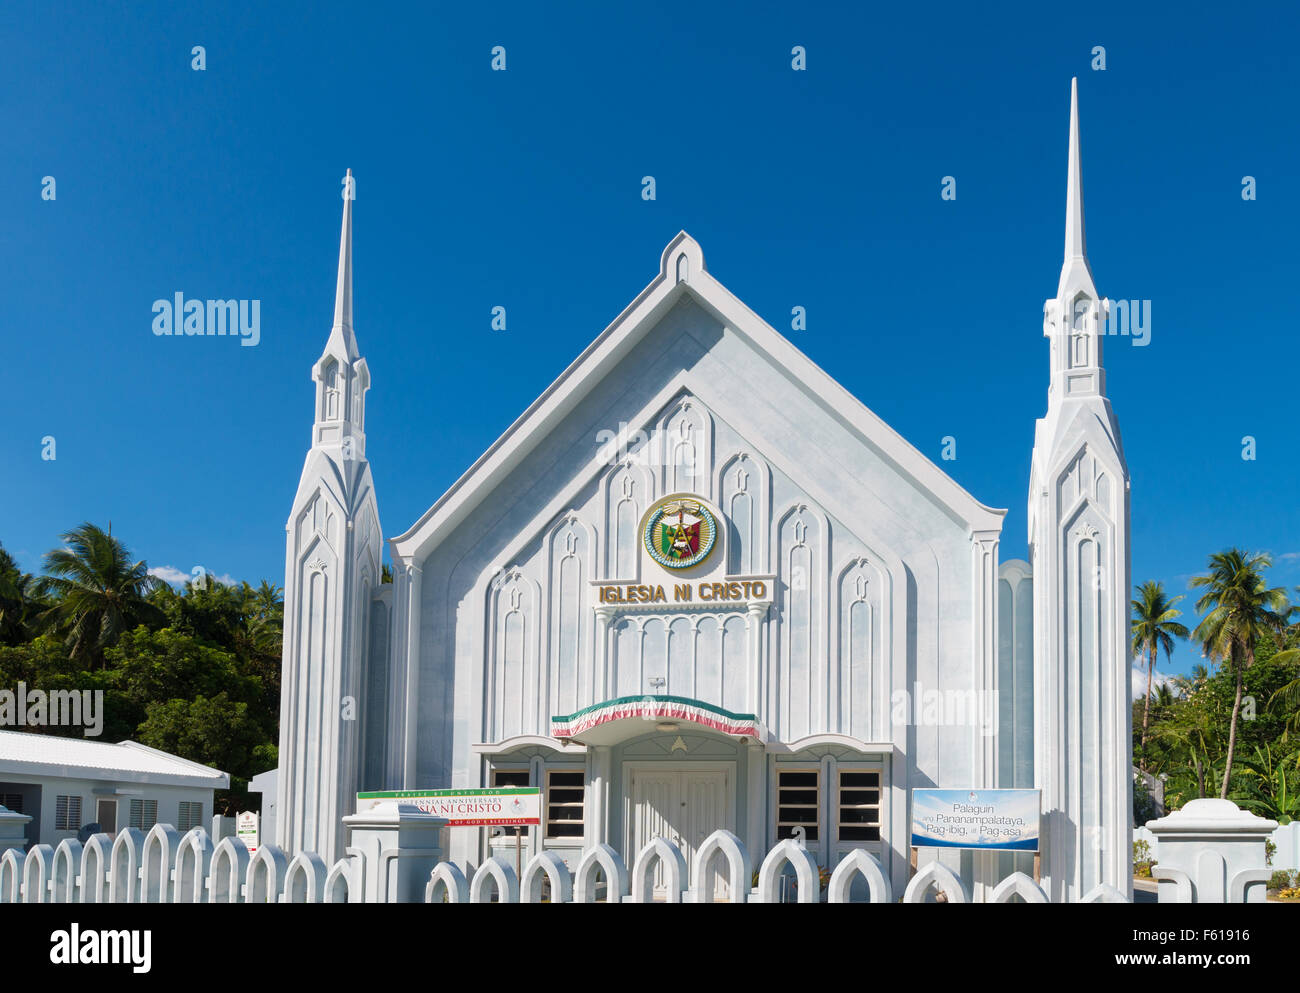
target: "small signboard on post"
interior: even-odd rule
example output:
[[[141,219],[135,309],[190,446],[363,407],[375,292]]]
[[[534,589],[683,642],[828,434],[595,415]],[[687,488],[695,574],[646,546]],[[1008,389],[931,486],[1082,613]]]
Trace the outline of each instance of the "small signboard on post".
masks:
[[[255,812],[240,812],[236,819],[236,838],[245,845],[251,855],[256,853],[260,842],[260,815]]]
[[[913,789],[912,794],[912,846],[956,848],[990,851],[1018,851],[1037,852],[1039,847],[1040,793],[1039,789]]]

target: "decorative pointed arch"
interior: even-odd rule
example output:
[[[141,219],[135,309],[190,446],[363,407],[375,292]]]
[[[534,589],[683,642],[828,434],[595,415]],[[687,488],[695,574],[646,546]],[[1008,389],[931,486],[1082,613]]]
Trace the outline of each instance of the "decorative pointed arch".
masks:
[[[304,904],[321,902],[325,892],[329,871],[322,858],[317,853],[304,851],[297,854],[290,862],[285,872],[285,883],[281,901],[287,903]]]
[[[172,895],[169,888],[172,877],[172,870],[182,837],[171,824],[155,824],[145,836],[141,856],[141,872],[140,903],[169,903]]]
[[[990,903],[1011,903],[1017,895],[1026,903],[1046,903],[1050,902],[1045,892],[1025,873],[1017,871],[1008,876],[994,888],[989,900]]]
[[[718,858],[725,860],[727,869],[726,875],[729,892],[728,903],[744,903],[748,899],[752,875],[751,860],[746,847],[736,835],[724,829],[718,829],[707,837],[696,853],[693,877],[695,885],[692,891],[692,903],[714,903],[715,874],[711,864]]]
[[[542,851],[533,856],[525,867],[520,883],[521,902],[530,903],[542,903],[542,882],[544,876],[550,883],[550,903],[569,903],[572,899],[572,878],[562,858],[553,851]]]
[[[869,852],[864,849],[854,849],[843,858],[833,871],[828,886],[828,903],[848,903],[853,882],[856,877],[861,877],[868,886],[870,903],[892,903],[892,888],[879,861]]]
[[[197,827],[187,832],[179,843],[175,860],[173,898],[173,903],[203,903],[203,892],[209,871],[214,848],[205,829]]]
[[[907,885],[902,902],[907,903],[923,903],[928,892],[932,887],[944,896],[947,903],[969,903],[970,899],[962,882],[949,868],[937,861],[932,861],[919,870]]]
[[[519,881],[512,866],[502,859],[494,856],[486,860],[475,873],[470,885],[469,903],[487,903],[492,902],[487,895],[489,882],[495,885],[499,903],[519,903]]]
[[[144,899],[141,892],[141,874],[144,862],[146,835],[139,829],[127,827],[120,830],[112,846],[109,888],[109,900],[113,903],[129,903],[140,902]]]
[[[247,866],[246,899],[248,903],[277,903],[284,885],[289,861],[283,850],[274,845],[261,845]]]
[[[110,903],[109,881],[111,866],[111,855],[113,844],[113,835],[100,831],[89,838],[82,850],[80,870],[81,884],[81,903]]]
[[[818,865],[812,855],[794,839],[785,839],[771,849],[760,866],[756,902],[767,903],[779,903],[778,886],[782,868],[787,862],[795,870],[797,887],[797,903],[817,903],[820,899],[820,886]]]
[[[489,722],[490,740],[494,741],[542,731],[538,724],[538,682],[540,639],[541,586],[517,565],[503,571],[489,587],[489,615],[491,624],[488,641],[487,699],[493,701]]]
[[[772,623],[780,646],[769,687],[775,694],[775,730],[781,739],[790,740],[828,729],[826,725],[828,693],[826,668],[817,662],[827,657],[827,605],[829,525],[825,512],[804,500],[794,501],[773,524],[774,569],[779,579],[774,596],[776,607]]]
[[[666,878],[666,903],[681,903],[687,879],[687,865],[683,855],[676,845],[661,836],[656,836],[646,843],[636,857],[631,876],[631,889],[629,901],[635,903],[653,903],[651,891],[653,882],[651,871],[656,861],[662,862]]]
[[[324,903],[341,903],[360,902],[360,899],[353,900],[353,856],[345,856],[336,861],[326,880]]]
[[[887,725],[885,715],[889,692],[886,680],[887,662],[885,651],[888,637],[887,584],[882,566],[872,557],[859,555],[846,562],[835,576],[837,631],[833,632],[835,669],[830,675],[835,709],[827,725],[864,740],[874,740]]]
[[[30,847],[24,860],[22,894],[24,903],[50,903],[49,885],[51,879],[54,850],[49,844],[38,844]]]
[[[656,491],[652,475],[638,459],[626,458],[603,473],[601,484],[605,511],[604,534],[606,538],[604,549],[603,579],[632,580],[638,578],[639,548],[639,522],[644,512],[654,500]]]
[[[208,903],[244,903],[243,883],[249,860],[248,847],[241,841],[232,837],[225,837],[217,844],[213,852],[210,864]]]
[[[66,903],[74,903],[81,902],[79,875],[79,870],[83,854],[83,845],[76,838],[64,838],[55,849],[51,873],[51,902]]]
[[[693,396],[678,397],[657,421],[658,451],[662,465],[661,493],[695,493],[709,500],[713,499],[708,469],[712,462],[713,438],[713,422],[709,413]]]
[[[718,471],[715,486],[718,507],[727,525],[726,551],[728,572],[737,575],[764,573],[768,570],[769,553],[767,537],[771,511],[771,470],[766,459],[743,449],[732,454]]]
[[[13,904],[18,903],[21,895],[24,872],[24,860],[18,849],[10,848],[0,854],[0,904]]]
[[[594,621],[586,602],[588,584],[594,577],[597,558],[597,539],[594,529],[573,511],[568,511],[546,533],[543,544],[543,559],[547,573],[545,621],[539,676],[543,684],[539,694],[544,710],[538,716],[541,728],[546,728],[550,715],[578,709],[591,692]]]
[[[629,892],[629,876],[625,865],[616,851],[608,844],[600,843],[585,850],[576,869],[574,883],[574,902],[581,903],[595,902],[597,889],[596,875],[598,871],[603,872],[608,903],[620,903]]]
[[[432,871],[425,890],[425,903],[439,903],[443,902],[461,904],[469,902],[469,884],[460,868],[451,862],[441,862]]]

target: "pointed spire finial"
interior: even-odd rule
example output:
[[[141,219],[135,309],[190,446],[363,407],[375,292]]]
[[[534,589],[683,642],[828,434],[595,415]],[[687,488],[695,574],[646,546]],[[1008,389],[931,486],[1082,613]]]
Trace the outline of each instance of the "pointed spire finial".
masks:
[[[1086,259],[1086,247],[1084,227],[1077,89],[1077,77],[1073,77],[1071,87],[1071,100],[1066,223],[1065,234],[1065,259]]]
[[[355,195],[352,174],[349,168],[343,182],[343,197],[344,201],[334,319],[334,328],[352,332],[352,201]]]

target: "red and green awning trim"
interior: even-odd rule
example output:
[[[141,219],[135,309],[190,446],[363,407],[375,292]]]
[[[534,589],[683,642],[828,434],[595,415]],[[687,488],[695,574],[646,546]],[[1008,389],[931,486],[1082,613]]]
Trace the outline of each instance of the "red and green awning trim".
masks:
[[[740,736],[759,736],[755,714],[737,714],[699,700],[672,695],[642,695],[617,698],[585,708],[569,715],[553,716],[551,735],[556,738],[571,738],[604,724],[625,719],[661,720],[678,720],[693,723],[724,734]]]

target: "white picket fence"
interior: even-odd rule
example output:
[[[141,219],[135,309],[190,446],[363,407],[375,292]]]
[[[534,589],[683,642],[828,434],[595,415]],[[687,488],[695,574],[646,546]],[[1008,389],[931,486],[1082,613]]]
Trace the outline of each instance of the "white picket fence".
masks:
[[[356,848],[329,868],[316,853],[302,852],[291,858],[274,845],[263,845],[252,857],[240,840],[225,838],[214,846],[201,826],[182,835],[170,825],[159,824],[146,833],[132,828],[92,836],[84,845],[68,838],[56,848],[37,844],[24,854],[13,848],[0,855],[0,903],[278,903],[361,902],[363,873],[386,872],[390,862],[401,868],[400,853],[390,850],[373,860]],[[796,840],[783,841],[767,852],[758,869],[757,887],[751,887],[753,864],[744,844],[733,833],[719,829],[708,838],[695,855],[694,887],[687,887],[687,861],[678,847],[665,838],[654,838],[637,855],[630,874],[615,849],[601,843],[585,850],[572,873],[559,856],[546,850],[531,858],[519,877],[509,860],[493,856],[468,877],[453,862],[437,862],[424,885],[424,901],[433,903],[532,902],[652,902],[657,874],[665,902],[714,903],[719,876],[725,877],[728,902],[781,903],[781,877],[793,873],[795,902],[822,902],[817,862]],[[827,902],[848,902],[855,880],[863,880],[871,903],[893,903],[892,885],[878,860],[866,850],[854,850],[835,867],[826,890]],[[937,899],[952,903],[970,903],[970,896],[960,878],[939,862],[931,862],[914,874],[900,900],[905,904]],[[1002,881],[991,893],[991,902],[1049,902],[1045,893],[1030,877],[1017,871]],[[1125,902],[1124,895],[1109,887],[1098,887],[1085,898],[1087,902]]]
[[[1274,830],[1269,837],[1276,847],[1271,864],[1272,869],[1300,870],[1300,821],[1293,821]],[[1146,841],[1149,846],[1150,858],[1159,862],[1159,849],[1158,838],[1144,826],[1133,828],[1133,842]]]
[[[795,903],[822,903],[818,866],[812,855],[795,840],[782,841],[768,852],[758,869],[757,886],[751,889],[752,863],[744,844],[733,833],[718,829],[696,852],[692,887],[687,887],[687,861],[677,846],[663,837],[652,839],[638,854],[630,874],[615,850],[604,843],[585,850],[572,874],[559,856],[547,851],[532,857],[519,877],[507,858],[491,857],[468,878],[453,863],[441,862],[433,871],[425,892],[425,902],[478,903],[593,902],[603,881],[605,902],[643,903],[653,901],[655,869],[662,865],[662,903],[715,903],[719,875],[727,879],[725,902],[775,903],[782,902],[781,876],[793,871]],[[844,857],[832,872],[825,894],[826,903],[848,903],[855,880],[864,881],[870,903],[894,903],[891,883],[876,857],[858,848]],[[942,863],[930,862],[911,878],[899,902],[924,903],[936,898],[949,903],[970,903],[971,897],[960,878]],[[1048,896],[1026,873],[1014,872],[993,889],[989,902],[1048,903]],[[1097,886],[1084,902],[1128,902],[1124,895],[1110,886]],[[549,881],[549,898],[544,893],[543,881]]]
[[[205,828],[197,827],[182,835],[170,824],[156,824],[147,834],[135,828],[123,828],[115,837],[106,833],[95,834],[84,844],[67,838],[54,848],[46,844],[33,845],[25,854],[13,848],[0,855],[0,903],[243,903],[275,903],[349,902],[355,858],[344,858],[329,869],[316,853],[304,852],[292,858],[273,845],[261,846],[253,856],[242,842],[227,836],[214,847]]]

